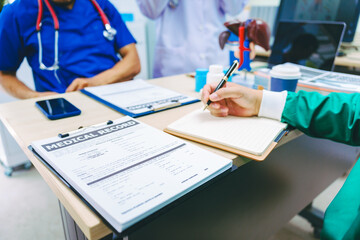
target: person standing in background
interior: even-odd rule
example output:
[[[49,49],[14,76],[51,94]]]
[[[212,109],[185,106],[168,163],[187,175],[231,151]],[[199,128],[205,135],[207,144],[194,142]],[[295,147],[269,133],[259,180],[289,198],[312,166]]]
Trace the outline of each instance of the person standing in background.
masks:
[[[228,53],[220,49],[218,42],[218,38],[220,33],[226,29],[223,24],[225,21],[225,14],[236,15],[240,13],[249,0],[137,0],[138,5],[142,13],[150,19],[156,20],[156,35],[157,37],[154,56],[154,68],[153,77],[159,77],[180,74],[188,72],[193,72],[197,68],[208,68],[209,65],[214,64],[228,65]]]

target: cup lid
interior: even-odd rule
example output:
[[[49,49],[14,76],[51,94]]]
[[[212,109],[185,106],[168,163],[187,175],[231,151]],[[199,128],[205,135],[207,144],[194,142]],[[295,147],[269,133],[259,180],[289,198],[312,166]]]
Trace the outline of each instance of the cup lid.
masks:
[[[300,68],[296,66],[286,65],[280,64],[282,65],[278,65],[274,66],[270,72],[271,77],[279,78],[284,79],[299,79],[301,76]]]

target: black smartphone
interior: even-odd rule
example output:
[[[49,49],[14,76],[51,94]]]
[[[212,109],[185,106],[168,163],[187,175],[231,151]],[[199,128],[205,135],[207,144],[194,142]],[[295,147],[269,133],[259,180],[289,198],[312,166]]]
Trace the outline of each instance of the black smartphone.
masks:
[[[80,110],[64,98],[54,98],[56,99],[51,99],[39,101],[38,100],[35,104],[42,112],[48,119],[53,120],[69,117],[78,115],[82,112]]]

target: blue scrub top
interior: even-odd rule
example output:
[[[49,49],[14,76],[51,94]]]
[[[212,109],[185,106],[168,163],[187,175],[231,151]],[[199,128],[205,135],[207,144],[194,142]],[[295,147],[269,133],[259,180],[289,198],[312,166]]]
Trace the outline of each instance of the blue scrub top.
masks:
[[[38,5],[37,0],[17,0],[9,5],[5,6],[0,15],[0,71],[10,71],[15,72],[19,67],[25,56],[30,66],[32,67],[35,85],[37,91],[53,91],[61,93],[64,92],[74,79],[80,77],[89,78],[113,67],[119,60],[118,51],[123,47],[129,44],[136,42],[124,23],[119,13],[111,3],[107,0],[96,0],[105,13],[111,24],[111,26],[118,31],[113,41],[106,40],[103,35],[104,26],[97,11],[89,0],[76,0],[73,9],[65,9],[52,4],[59,20],[59,63],[60,69],[56,72],[60,82],[56,79],[54,71],[40,70],[39,65],[38,44],[36,28],[36,23],[38,11]],[[44,3],[43,10],[41,37],[43,52],[43,63],[48,67],[53,65],[54,61],[54,42],[55,38],[53,21],[49,11]]]

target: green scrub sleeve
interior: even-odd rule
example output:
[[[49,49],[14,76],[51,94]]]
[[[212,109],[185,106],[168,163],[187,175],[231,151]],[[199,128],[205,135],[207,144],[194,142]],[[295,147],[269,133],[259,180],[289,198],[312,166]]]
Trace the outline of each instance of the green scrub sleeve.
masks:
[[[281,121],[289,124],[297,128],[308,135],[321,138],[325,138],[352,145],[360,146],[360,94],[332,93],[326,96],[320,94],[315,92],[308,92],[300,91],[297,93],[289,92],[286,101]],[[329,206],[325,214],[324,223],[321,235],[321,239],[331,240],[360,239],[360,162],[358,159],[343,187]]]
[[[360,94],[358,93],[349,94],[345,93],[330,93],[327,97],[316,92],[311,92],[299,91],[298,93],[288,92],[286,102],[282,116],[281,121],[287,123],[292,126],[297,128],[309,136],[321,138],[325,138],[351,145],[360,146]]]
[[[360,161],[359,159],[352,169],[347,179],[342,187],[339,192],[326,210],[325,215],[323,227],[321,234],[321,240],[353,240],[360,239],[360,190]]]

